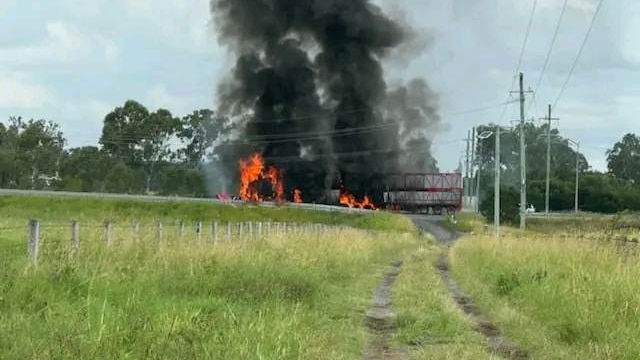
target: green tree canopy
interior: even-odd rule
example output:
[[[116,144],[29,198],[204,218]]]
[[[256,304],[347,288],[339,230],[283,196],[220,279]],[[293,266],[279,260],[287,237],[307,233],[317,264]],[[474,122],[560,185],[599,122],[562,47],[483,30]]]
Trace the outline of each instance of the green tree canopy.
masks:
[[[213,154],[215,143],[228,126],[228,119],[223,117],[217,116],[212,110],[206,109],[200,109],[186,116],[181,119],[181,126],[177,137],[184,143],[184,147],[179,150],[179,156],[186,162],[194,167],[198,167],[207,160],[207,157]]]
[[[53,122],[42,120],[30,120],[25,122],[19,117],[11,117],[7,126],[3,125],[0,129],[0,186],[34,189],[44,187],[49,185],[58,178],[59,163],[62,156],[65,140],[59,126]]]
[[[141,104],[132,100],[128,100],[123,107],[119,107],[105,117],[104,125],[100,142],[107,153],[111,156],[122,161],[126,165],[132,168],[141,168],[145,175],[145,189],[147,193],[152,191],[152,186],[155,182],[159,165],[163,162],[169,161],[176,156],[171,146],[171,141],[178,131],[180,123],[168,110],[160,109],[155,112],[151,113]]]
[[[110,169],[113,165],[114,161],[106,152],[94,146],[88,146],[86,147],[74,148],[66,151],[61,162],[60,171],[60,175],[62,179],[60,186],[63,190],[71,191],[94,192],[98,192],[105,191],[105,179]]]
[[[612,149],[607,151],[608,169],[613,175],[620,179],[631,181],[636,184],[640,184],[640,138],[634,134],[626,134],[621,141],[617,142]]]

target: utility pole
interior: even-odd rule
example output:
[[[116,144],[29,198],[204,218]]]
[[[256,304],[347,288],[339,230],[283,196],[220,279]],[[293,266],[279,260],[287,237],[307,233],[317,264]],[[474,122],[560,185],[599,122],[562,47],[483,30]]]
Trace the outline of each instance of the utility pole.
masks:
[[[496,235],[496,239],[500,239],[500,175],[501,171],[500,148],[501,129],[498,125],[495,134],[496,137],[495,142],[495,165],[494,188],[494,223]]]
[[[524,91],[524,74],[520,72],[519,77],[519,91],[518,91],[520,99],[520,152],[521,187],[520,206],[520,229],[524,231],[526,227],[527,192],[526,187],[527,183],[526,178],[526,155],[525,132],[524,126],[525,124],[525,93],[530,93],[533,91]]]
[[[578,214],[579,212],[579,177],[580,155],[580,143],[576,141],[576,148],[577,146],[576,155],[576,170],[575,191],[575,213]]]
[[[481,185],[480,187],[483,165],[483,147],[484,141],[496,133],[488,130],[481,133],[479,128],[478,128],[474,137],[477,138],[478,146],[478,152],[475,153],[476,163],[477,161],[478,167],[476,177],[476,195],[477,199],[476,204],[476,212],[480,214]]]
[[[476,135],[476,129],[474,126],[471,131],[471,153],[470,164],[471,168],[470,179],[469,178],[470,183],[470,187],[471,191],[470,196],[474,196],[476,192],[474,188],[475,183],[474,179],[475,175],[476,157],[475,159]]]
[[[479,159],[477,159],[478,167],[478,168],[476,176],[476,213],[480,214],[480,199],[481,195],[480,192],[481,192],[480,188],[481,184],[482,168],[482,158],[483,139],[478,138],[478,144],[479,150],[475,157],[479,157]]]
[[[480,195],[481,190],[480,190],[482,171],[482,163],[478,161],[478,168],[476,174],[476,186],[475,184],[476,189],[475,193],[476,197],[475,212],[480,215],[480,199],[481,193]],[[479,144],[480,152],[482,149],[482,144],[479,140]]]
[[[470,144],[471,138],[470,140],[471,134],[469,130],[468,133],[466,140],[465,170],[464,186],[465,190],[464,192],[467,199],[470,194],[469,177],[470,179]]]
[[[520,153],[521,175],[520,218],[520,229],[525,231],[526,225],[526,211],[527,207],[526,180],[526,162],[524,129],[525,117],[525,101],[523,81],[523,73],[520,73],[519,79],[520,93]]]
[[[547,153],[546,174],[545,197],[545,215],[548,216],[550,209],[550,177],[551,167],[550,163],[551,153],[551,124],[552,120],[560,120],[557,118],[552,118],[552,106],[553,105],[549,104],[548,109],[548,116],[542,120],[547,120],[548,127],[547,132]]]

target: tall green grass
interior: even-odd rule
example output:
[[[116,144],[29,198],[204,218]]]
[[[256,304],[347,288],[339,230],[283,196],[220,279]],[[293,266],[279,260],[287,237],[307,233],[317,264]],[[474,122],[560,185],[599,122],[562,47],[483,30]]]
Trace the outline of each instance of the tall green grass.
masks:
[[[396,342],[407,349],[412,359],[467,359],[472,360],[493,359],[493,355],[487,353],[482,336],[472,330],[471,322],[451,299],[451,295],[445,287],[435,266],[440,249],[433,245],[425,244],[412,254],[406,261],[396,283],[394,291],[394,307],[397,313],[398,331]]]
[[[532,232],[522,233],[505,229],[504,236],[499,242],[489,235],[467,236],[454,246],[451,256],[452,270],[464,289],[476,300],[483,311],[504,328],[507,335],[531,352],[535,359],[640,359],[640,262],[637,248],[596,241],[587,241],[579,237],[572,237],[568,232],[558,236],[552,232]]]
[[[114,221],[149,220],[163,220],[172,223],[179,220],[235,222],[242,221],[272,221],[298,223],[317,223],[349,226],[369,230],[414,231],[413,223],[404,217],[384,212],[346,214],[342,213],[306,210],[289,207],[266,208],[248,205],[220,205],[204,203],[164,202],[151,202],[124,200],[41,197],[0,196],[0,227],[26,224],[25,220],[34,219],[59,223],[74,220],[94,222],[109,219]]]
[[[37,266],[29,266],[23,259],[0,257],[0,358],[8,359],[359,359],[365,335],[362,324],[363,311],[369,306],[371,293],[385,265],[414,248],[420,239],[409,233],[390,235],[356,230],[335,230],[321,234],[273,235],[261,240],[244,239],[215,246],[171,239],[159,244],[147,239],[136,240],[123,231],[109,248],[89,233],[79,254],[71,254],[66,241],[49,241],[50,247]]]

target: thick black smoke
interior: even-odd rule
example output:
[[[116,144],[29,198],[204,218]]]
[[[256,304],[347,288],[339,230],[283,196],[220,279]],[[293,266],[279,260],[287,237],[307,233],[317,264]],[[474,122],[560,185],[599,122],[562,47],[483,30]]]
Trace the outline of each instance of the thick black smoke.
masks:
[[[244,129],[238,141],[228,145],[233,149],[227,153],[232,167],[235,160],[255,151],[262,151],[268,163],[283,169],[288,193],[295,187],[302,189],[306,200],[321,200],[336,179],[357,195],[363,195],[384,184],[384,173],[434,170],[435,162],[429,154],[431,139],[439,121],[436,114],[437,98],[423,81],[417,80],[404,87],[388,92],[380,60],[402,43],[411,31],[384,15],[380,9],[366,0],[211,0],[211,7],[218,29],[220,41],[231,48],[237,56],[237,62],[230,79],[220,87],[220,112],[242,123]]]

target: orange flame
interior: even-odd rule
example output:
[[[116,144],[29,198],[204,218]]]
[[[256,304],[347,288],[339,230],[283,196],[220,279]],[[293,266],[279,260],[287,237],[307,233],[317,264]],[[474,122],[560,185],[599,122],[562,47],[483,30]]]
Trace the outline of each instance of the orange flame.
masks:
[[[303,203],[302,192],[302,191],[298,189],[294,189],[293,194],[293,202],[296,203]]]
[[[367,209],[376,210],[377,208],[369,198],[368,196],[365,196],[363,201],[361,203],[361,208],[363,209]]]
[[[356,197],[345,190],[343,190],[340,195],[339,202],[342,205],[344,205],[350,208],[368,209],[372,210],[376,210],[377,208],[367,195],[362,201],[358,201]]]
[[[256,202],[266,200],[259,192],[258,188],[262,180],[266,180],[270,183],[273,190],[273,199],[277,201],[284,201],[284,185],[281,172],[274,167],[268,167],[265,172],[264,159],[261,154],[257,153],[251,156],[246,160],[240,160],[240,198],[245,201]]]
[[[271,183],[275,196],[275,200],[279,202],[284,201],[284,185],[281,172],[274,167],[269,167],[263,177]]]
[[[245,201],[257,201],[261,200],[255,185],[262,177],[262,173],[264,166],[264,161],[261,154],[256,153],[249,158],[250,159],[240,161],[240,178],[241,182],[240,195],[241,199]]]

